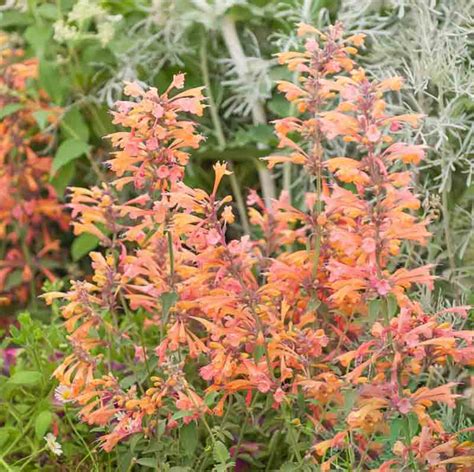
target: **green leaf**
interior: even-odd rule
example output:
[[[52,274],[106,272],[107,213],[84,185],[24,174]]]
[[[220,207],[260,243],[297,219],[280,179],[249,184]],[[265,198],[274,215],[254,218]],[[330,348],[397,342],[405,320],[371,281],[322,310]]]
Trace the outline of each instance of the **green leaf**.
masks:
[[[184,425],[180,430],[180,443],[181,447],[184,451],[187,456],[192,457],[197,447],[198,443],[198,433],[196,425],[193,421],[187,425]]]
[[[357,391],[353,389],[351,390],[345,390],[344,393],[344,413],[345,411],[347,415],[349,412],[353,407],[357,398]]]
[[[43,4],[38,7],[37,8],[38,13],[43,17],[50,20],[56,20],[58,17],[58,13],[59,15],[58,9],[55,5],[51,4]]]
[[[90,134],[88,126],[82,115],[80,111],[77,107],[73,107],[61,118],[60,128],[66,138],[71,139],[76,139],[81,141],[88,142]]]
[[[9,378],[8,383],[12,385],[26,386],[30,386],[39,383],[42,377],[41,373],[37,371],[28,371],[24,370],[26,371],[21,371],[14,374]]]
[[[188,410],[181,410],[179,411],[178,411],[172,415],[172,419],[175,420],[180,419],[187,416],[192,416],[193,414],[193,412]]]
[[[290,115],[291,107],[290,103],[281,95],[277,95],[271,99],[268,103],[268,107],[272,113],[273,113],[277,116],[282,118],[286,117]]]
[[[15,26],[15,27],[22,26],[26,26],[32,23],[34,20],[23,12],[18,10],[11,10],[9,11],[5,11],[0,14],[0,28],[3,28]]]
[[[163,325],[165,325],[167,321],[169,312],[171,308],[176,302],[178,300],[178,296],[177,293],[173,292],[166,292],[161,295],[160,298],[162,305],[162,313]]]
[[[46,26],[41,26],[36,24],[27,28],[24,33],[24,37],[31,46],[34,51],[36,56],[43,57],[46,47],[47,43],[51,36],[52,30]]]
[[[386,299],[387,301],[387,309],[389,318],[390,318],[394,317],[397,312],[398,306],[398,304],[396,298],[393,294],[389,294]]]
[[[262,358],[265,353],[265,347],[262,345],[257,345],[255,349],[254,350],[254,358],[257,362]]]
[[[400,439],[402,435],[402,430],[405,422],[404,418],[395,418],[390,421],[390,429],[389,444],[394,444],[396,440]]]
[[[23,105],[22,105],[18,103],[10,103],[12,104],[8,104],[1,109],[0,110],[0,120],[14,113],[23,108]]]
[[[128,389],[134,384],[137,382],[138,378],[136,374],[132,374],[132,375],[125,376],[124,378],[120,380],[120,386],[124,389]]]
[[[215,401],[219,394],[217,392],[213,391],[209,393],[204,397],[204,403],[207,405],[205,406],[211,407],[213,404],[214,406]]]
[[[71,162],[64,166],[58,171],[54,177],[50,178],[50,181],[59,196],[63,196],[64,192],[74,176],[75,172],[75,162]]]
[[[71,248],[71,254],[74,262],[79,260],[97,247],[99,243],[99,238],[91,234],[83,233],[74,239]]]
[[[141,458],[136,461],[137,464],[141,465],[146,467],[157,468],[158,464],[158,461],[156,460],[158,459],[145,457],[146,458]]]
[[[41,110],[34,112],[33,115],[38,124],[38,125],[41,130],[45,129],[46,125],[47,125],[48,121],[49,112],[45,110]]]
[[[6,428],[0,428],[0,449],[6,443],[10,436],[10,431]]]
[[[62,74],[61,74],[58,66],[55,62],[42,60],[39,66],[39,84],[49,95],[54,103],[61,104],[63,99],[71,85],[71,80],[67,81],[66,77]]]
[[[133,455],[129,450],[128,452],[120,454],[118,460],[118,470],[121,472],[126,472],[130,470],[130,465],[132,461],[133,457]]]
[[[257,125],[251,126],[246,129],[240,129],[235,135],[235,143],[239,146],[244,146],[249,144],[258,143],[268,144],[276,139],[272,127],[268,125],[261,124]]]
[[[35,433],[37,438],[40,439],[45,435],[52,421],[53,417],[52,412],[48,410],[43,410],[45,411],[40,412],[35,421]]]
[[[407,415],[408,419],[408,425],[410,430],[410,434],[413,438],[418,432],[419,426],[419,421],[418,417],[415,413],[411,412]]]
[[[85,142],[78,140],[74,139],[70,139],[61,143],[57,151],[52,163],[52,175],[55,175],[58,170],[70,162],[88,153],[91,147]]]
[[[108,110],[105,106],[99,106],[91,103],[88,107],[88,111],[90,111],[90,117],[91,128],[96,135],[100,139],[114,131],[114,127],[112,123],[111,116]]]
[[[368,306],[368,318],[369,324],[373,324],[378,318],[380,311],[381,304],[381,300],[379,299],[374,299],[369,301]]]
[[[7,291],[18,286],[22,284],[23,280],[23,271],[20,269],[19,269],[12,271],[8,276],[4,287],[5,291]]]
[[[224,443],[220,441],[216,441],[214,445],[213,452],[214,459],[218,462],[222,464],[226,464],[229,460],[230,459],[230,455],[228,450]]]

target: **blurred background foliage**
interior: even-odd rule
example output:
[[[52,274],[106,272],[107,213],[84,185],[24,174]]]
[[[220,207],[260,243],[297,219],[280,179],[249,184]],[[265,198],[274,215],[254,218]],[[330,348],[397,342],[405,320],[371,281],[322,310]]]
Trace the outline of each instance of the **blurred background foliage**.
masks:
[[[282,189],[290,191],[296,202],[306,186],[306,176],[287,167],[270,175],[258,158],[270,153],[276,144],[270,120],[292,113],[283,97],[275,91],[275,79],[293,79],[275,60],[273,53],[295,47],[294,24],[302,21],[321,26],[340,19],[350,31],[363,32],[369,36],[363,59],[366,67],[375,75],[400,74],[406,78],[406,86],[401,95],[394,97],[393,106],[405,107],[427,115],[416,139],[429,145],[430,153],[419,179],[420,190],[425,196],[425,212],[433,215],[434,240],[425,254],[404,253],[409,257],[429,258],[442,278],[440,286],[458,301],[466,297],[473,280],[473,199],[472,120],[473,108],[472,53],[472,11],[469,0],[79,0],[7,0],[0,9],[0,28],[9,33],[11,41],[26,49],[26,55],[40,59],[39,85],[62,110],[58,126],[53,130],[56,150],[51,181],[62,196],[67,185],[90,185],[107,173],[102,161],[107,158],[108,144],[102,138],[113,130],[108,110],[121,96],[123,82],[137,80],[163,89],[177,71],[187,72],[187,86],[206,85],[209,106],[200,126],[207,139],[189,166],[187,178],[192,185],[208,187],[210,183],[210,167],[216,159],[233,162],[236,178],[229,183],[240,207],[240,223],[244,232],[249,229],[241,204],[249,188],[257,188],[268,200]],[[72,243],[72,270],[94,241],[83,239]]]
[[[468,0],[55,0],[4,0],[0,8],[0,29],[9,36],[5,47],[25,49],[25,56],[39,58],[39,78],[28,85],[33,93],[42,88],[50,98],[51,106],[59,108],[57,123],[46,128],[52,139],[48,152],[53,158],[49,180],[64,202],[67,186],[91,186],[107,178],[108,141],[102,138],[114,130],[109,110],[121,96],[124,81],[138,81],[164,89],[178,70],[186,73],[187,87],[205,85],[208,107],[199,127],[206,140],[187,168],[188,184],[209,189],[212,180],[211,165],[219,159],[231,162],[235,175],[223,190],[233,193],[239,217],[234,234],[250,231],[243,207],[249,188],[256,188],[267,200],[285,189],[297,205],[308,184],[308,177],[300,170],[284,167],[270,175],[258,158],[272,153],[277,143],[270,121],[293,113],[283,97],[275,91],[275,79],[297,79],[275,61],[274,53],[298,47],[294,24],[302,21],[321,27],[340,19],[348,31],[365,33],[368,37],[362,55],[363,65],[375,76],[402,75],[407,80],[402,92],[391,97],[391,106],[427,115],[415,139],[430,148],[417,182],[424,203],[422,211],[432,219],[433,240],[423,253],[407,247],[398,263],[408,264],[417,258],[435,264],[439,278],[435,291],[418,294],[429,310],[456,303],[473,303],[474,261],[474,163],[472,155],[474,81],[472,71],[472,2]],[[62,343],[54,323],[40,326],[36,320],[50,321],[50,314],[36,300],[2,307],[2,318],[12,318],[19,309],[30,308],[31,316],[23,314],[9,338],[3,339],[2,373],[8,374],[7,346],[24,346],[17,354],[17,372],[32,370],[41,374],[32,384],[1,381],[8,399],[19,389],[26,392],[11,409],[1,414],[0,444],[10,444],[0,461],[21,451],[21,457],[38,457],[40,434],[52,424],[71,433],[70,454],[80,456],[83,444],[68,415],[55,417],[47,402],[53,387],[49,377],[55,349]],[[60,238],[68,253],[61,274],[66,281],[83,273],[87,265],[86,254],[98,244],[92,235],[76,237],[66,232]],[[95,462],[95,452],[89,450],[84,463]],[[45,128],[44,117],[38,116],[38,128]],[[345,149],[333,148],[331,152],[343,153]],[[57,464],[50,470],[61,470]]]

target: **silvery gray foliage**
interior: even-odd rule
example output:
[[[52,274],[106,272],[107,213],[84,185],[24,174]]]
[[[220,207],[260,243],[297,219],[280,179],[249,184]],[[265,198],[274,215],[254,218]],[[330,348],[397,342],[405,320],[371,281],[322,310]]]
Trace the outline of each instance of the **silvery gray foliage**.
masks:
[[[230,89],[230,96],[223,102],[224,116],[226,118],[232,115],[246,116],[250,114],[256,102],[260,102],[265,101],[271,97],[271,91],[273,86],[273,82],[270,76],[271,68],[275,66],[276,61],[272,59],[266,59],[262,57],[258,43],[256,38],[250,30],[246,30],[243,35],[244,42],[247,46],[246,51],[246,73],[242,75],[237,70],[238,66],[232,58],[226,58],[218,60],[223,67],[224,81],[223,79],[222,84]]]

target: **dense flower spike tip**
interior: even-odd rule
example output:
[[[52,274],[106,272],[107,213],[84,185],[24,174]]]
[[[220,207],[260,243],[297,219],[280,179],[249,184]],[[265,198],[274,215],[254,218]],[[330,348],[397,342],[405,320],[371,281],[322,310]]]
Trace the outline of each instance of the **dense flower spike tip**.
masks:
[[[114,183],[120,191],[124,185],[132,182],[137,190],[152,185],[154,190],[167,190],[170,185],[182,179],[185,166],[190,156],[184,148],[197,148],[203,137],[195,133],[195,123],[178,119],[179,113],[184,112],[201,116],[204,108],[202,91],[203,86],[170,95],[173,90],[184,88],[184,74],[177,74],[165,93],[159,94],[157,89],[152,87],[146,90],[137,83],[126,83],[124,93],[137,101],[121,101],[117,103],[117,111],[113,112],[114,123],[131,129],[127,132],[118,132],[109,136],[114,147],[119,149],[108,163],[118,178]]]
[[[229,171],[224,163],[214,164],[214,183],[210,193],[188,186],[182,179],[189,149],[198,147],[201,138],[183,114],[202,114],[201,88],[175,93],[185,85],[183,75],[177,75],[165,93],[130,82],[124,91],[135,100],[119,103],[113,119],[126,129],[110,136],[117,151],[109,163],[117,178],[113,185],[71,190],[75,233],[96,234],[105,250],[90,253],[93,276],[86,281],[73,281],[67,294],[51,293],[45,297],[48,302],[63,298],[62,312],[72,348],[54,374],[60,382],[58,397],[78,407],[81,420],[104,430],[100,443],[107,452],[135,433],[153,439],[187,425],[202,422],[209,434],[232,414],[231,408],[247,411],[244,428],[259,423],[252,433],[260,441],[255,449],[268,461],[268,438],[285,428],[307,443],[308,453],[300,459],[328,471],[334,466],[365,470],[383,462],[381,470],[398,470],[403,467],[449,470],[448,465],[468,463],[472,448],[443,426],[437,416],[440,406],[453,407],[459,399],[458,382],[438,382],[446,364],[473,365],[473,333],[442,320],[444,314],[428,314],[410,295],[411,286],[422,283],[431,291],[434,282],[429,267],[403,266],[399,255],[406,245],[427,244],[427,223],[416,216],[421,203],[412,192],[412,166],[424,157],[424,147],[395,141],[401,125],[415,125],[419,116],[390,116],[382,94],[396,92],[403,82],[398,77],[380,82],[370,80],[352,58],[363,43],[362,34],[345,38],[340,23],[323,32],[302,24],[298,33],[305,38],[304,51],[283,53],[278,59],[300,74],[299,85],[281,81],[278,86],[301,114],[275,122],[281,153],[267,158],[270,166],[288,162],[305,166],[315,186],[299,209],[285,191],[268,208],[254,190],[248,196],[249,218],[255,234],[232,239],[226,231],[234,221],[231,196],[219,197],[219,186]],[[406,437],[396,433],[389,450],[383,446],[393,423],[410,427]],[[346,155],[329,155],[326,142],[335,139],[348,143]],[[237,456],[246,450],[238,431],[233,447]],[[466,308],[453,308],[452,316],[466,316]]]

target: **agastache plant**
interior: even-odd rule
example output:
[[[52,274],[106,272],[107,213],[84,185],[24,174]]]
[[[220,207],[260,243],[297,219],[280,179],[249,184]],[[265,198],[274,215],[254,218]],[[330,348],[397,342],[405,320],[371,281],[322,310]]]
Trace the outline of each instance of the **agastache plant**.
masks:
[[[53,128],[58,121],[59,109],[51,105],[43,90],[34,95],[28,87],[38,78],[38,59],[24,59],[24,50],[10,46],[10,38],[4,33],[0,37],[0,106],[2,113],[0,124],[0,237],[2,241],[0,253],[0,304],[17,304],[24,307],[30,302],[36,304],[36,295],[45,280],[54,280],[63,255],[58,237],[59,229],[66,231],[70,221],[59,200],[55,189],[49,181],[52,159],[49,154],[54,143],[52,133],[39,129],[38,120],[42,120]]]
[[[210,193],[187,186],[183,178],[189,148],[197,148],[201,140],[194,123],[182,116],[203,114],[202,88],[183,91],[185,77],[179,73],[165,93],[128,83],[124,92],[134,99],[118,103],[113,119],[127,130],[109,136],[117,150],[108,163],[117,180],[92,189],[72,189],[72,207],[76,234],[89,232],[97,236],[106,250],[91,253],[93,278],[73,283],[68,293],[52,292],[44,295],[48,303],[59,297],[72,351],[57,368],[58,398],[78,406],[80,420],[106,429],[100,440],[106,452],[136,432],[151,438],[195,422],[205,425],[208,441],[215,446],[217,434],[208,423],[218,424],[242,407],[248,412],[230,446],[235,460],[240,453],[261,454],[269,468],[275,455],[265,434],[246,442],[245,431],[263,397],[263,414],[287,430],[299,465],[310,464],[328,472],[338,463],[350,470],[380,466],[378,470],[442,470],[472,464],[472,445],[459,439],[436,418],[437,405],[456,406],[456,382],[437,383],[423,374],[429,369],[441,371],[450,363],[473,365],[472,331],[457,331],[438,320],[442,313],[428,314],[407,292],[413,284],[434,284],[429,267],[398,268],[396,257],[404,243],[427,244],[427,223],[415,217],[420,203],[411,190],[412,172],[409,167],[424,158],[424,147],[396,142],[401,126],[416,126],[421,116],[388,114],[383,93],[399,91],[403,81],[398,77],[380,82],[371,81],[352,59],[363,44],[363,35],[344,37],[342,26],[337,24],[324,33],[302,24],[297,33],[306,39],[303,51],[282,53],[278,59],[299,74],[298,84],[279,82],[278,87],[301,115],[280,120],[274,124],[282,152],[267,158],[270,167],[285,162],[303,166],[314,180],[314,191],[306,194],[306,209],[295,208],[285,192],[268,207],[254,191],[248,196],[249,218],[257,237],[228,238],[226,230],[234,221],[231,196],[219,197],[219,184],[229,172],[225,164],[214,164],[214,185]],[[349,156],[331,156],[324,144],[333,139],[345,140]],[[400,426],[392,450],[383,449],[393,422]],[[468,307],[457,307],[449,311],[465,318]],[[295,429],[306,450],[299,449]]]

